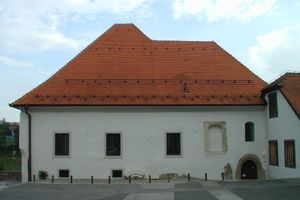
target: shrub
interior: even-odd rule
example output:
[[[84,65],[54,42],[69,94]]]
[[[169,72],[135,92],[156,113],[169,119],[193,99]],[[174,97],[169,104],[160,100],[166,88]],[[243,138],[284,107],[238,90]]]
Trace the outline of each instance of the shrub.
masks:
[[[38,175],[40,180],[44,180],[48,177],[48,173],[45,171],[42,170],[38,172]]]

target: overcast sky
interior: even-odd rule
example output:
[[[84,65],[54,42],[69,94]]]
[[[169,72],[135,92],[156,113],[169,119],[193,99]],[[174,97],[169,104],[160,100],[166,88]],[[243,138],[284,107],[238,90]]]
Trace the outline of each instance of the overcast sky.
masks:
[[[214,41],[263,79],[268,82],[287,70],[300,71],[300,58],[299,54],[300,40],[300,1],[296,0],[0,0],[0,87],[0,119],[4,118],[8,121],[19,121],[19,111],[8,106],[12,102],[43,82],[81,51],[85,47],[115,23],[133,23],[152,39],[161,40],[181,40]]]

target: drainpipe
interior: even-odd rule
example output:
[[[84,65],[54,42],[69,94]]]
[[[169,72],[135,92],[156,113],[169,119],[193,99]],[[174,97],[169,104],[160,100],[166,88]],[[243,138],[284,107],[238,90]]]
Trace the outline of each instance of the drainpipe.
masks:
[[[31,115],[28,111],[29,106],[25,106],[25,112],[28,117],[28,182],[29,182],[33,181],[31,180],[32,174],[32,170],[31,155]]]

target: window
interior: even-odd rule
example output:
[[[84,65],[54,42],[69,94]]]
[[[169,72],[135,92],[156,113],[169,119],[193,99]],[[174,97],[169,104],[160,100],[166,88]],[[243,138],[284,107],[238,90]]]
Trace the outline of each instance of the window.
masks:
[[[246,142],[250,142],[254,141],[254,123],[252,122],[249,122],[245,123],[245,140]]]
[[[294,168],[296,167],[295,154],[295,141],[293,140],[285,140],[284,143],[285,162],[285,166],[290,168]]]
[[[67,169],[61,169],[63,170],[59,170],[59,177],[61,178],[65,178],[69,177],[69,170]]]
[[[55,156],[69,156],[69,134],[67,133],[56,133],[55,136]]]
[[[123,176],[123,171],[121,170],[112,170],[112,178],[122,178]]]
[[[268,95],[269,103],[269,118],[273,118],[278,117],[278,113],[277,100],[277,93],[275,92],[273,93],[272,93]]]
[[[166,155],[169,156],[177,156],[181,155],[181,134],[179,133],[166,133]]]
[[[270,165],[278,166],[278,144],[277,140],[270,140],[269,143],[269,159]]]
[[[107,133],[106,136],[106,156],[121,156],[121,134],[119,133]]]

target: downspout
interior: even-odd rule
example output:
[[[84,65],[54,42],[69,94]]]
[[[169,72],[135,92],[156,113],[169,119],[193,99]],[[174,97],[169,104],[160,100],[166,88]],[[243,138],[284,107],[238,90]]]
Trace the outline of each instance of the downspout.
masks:
[[[31,156],[32,158],[31,151],[31,115],[28,111],[29,106],[25,106],[25,112],[28,117],[28,182],[29,182],[33,181],[31,180],[32,176],[32,164],[31,159],[32,161]]]

